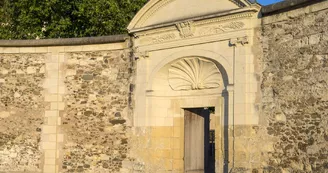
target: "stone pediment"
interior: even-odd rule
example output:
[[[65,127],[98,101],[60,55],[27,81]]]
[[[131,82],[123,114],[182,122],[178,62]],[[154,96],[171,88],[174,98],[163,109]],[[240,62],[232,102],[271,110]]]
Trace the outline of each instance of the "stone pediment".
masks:
[[[247,7],[251,5],[247,0],[150,0],[137,14],[131,22],[128,27],[129,31],[130,30],[163,24],[203,16],[214,14],[227,12]]]

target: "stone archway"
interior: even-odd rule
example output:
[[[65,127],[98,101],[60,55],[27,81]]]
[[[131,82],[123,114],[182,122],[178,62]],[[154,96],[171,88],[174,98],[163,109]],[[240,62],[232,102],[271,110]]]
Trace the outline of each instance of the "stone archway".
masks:
[[[133,114],[135,127],[147,129],[151,129],[150,143],[156,146],[164,145],[153,150],[161,152],[166,163],[165,170],[171,170],[171,172],[184,172],[183,156],[183,125],[184,110],[188,108],[194,108],[215,107],[214,116],[218,126],[218,138],[226,140],[217,142],[221,146],[216,146],[216,173],[225,172],[236,166],[235,163],[244,161],[235,160],[235,125],[243,125],[250,123],[257,123],[258,118],[253,107],[258,86],[254,76],[253,47],[254,29],[259,26],[258,18],[259,6],[243,0],[226,0],[222,1],[211,0],[206,3],[198,0],[155,0],[149,2],[134,18],[128,26],[129,33],[133,36],[133,54],[136,60],[135,96]],[[193,77],[187,77],[184,70],[172,74],[172,65],[178,63],[189,64],[186,59],[195,58],[190,63],[209,62],[216,65],[222,77],[222,81],[219,85]],[[175,10],[186,6],[196,7],[183,10]],[[186,76],[178,78],[170,78],[170,76]],[[217,75],[212,75],[214,82],[215,80]]]
[[[216,163],[214,167],[218,169],[222,169],[224,145],[222,147],[223,135],[222,126],[224,123],[224,116],[227,116],[227,104],[228,96],[226,93],[227,81],[228,81],[225,70],[222,73],[222,66],[216,61],[212,59],[200,56],[185,56],[169,62],[160,68],[153,77],[151,86],[146,95],[146,113],[145,122],[148,122],[154,131],[161,131],[160,130],[170,132],[171,128],[173,131],[172,135],[163,135],[171,140],[172,144],[169,148],[165,148],[166,152],[173,152],[172,162],[179,163],[180,170],[176,168],[166,169],[174,171],[179,170],[189,171],[194,168],[187,168],[186,160],[187,154],[186,145],[187,134],[193,134],[185,131],[187,126],[193,126],[197,124],[203,127],[210,125],[209,120],[213,121],[211,130],[215,131],[216,137],[212,144],[215,144],[214,159]],[[216,110],[209,116],[205,118],[203,114],[204,122],[201,117],[199,122],[193,122],[187,125],[186,116],[185,112],[188,110],[210,108]],[[208,164],[206,160],[212,160],[207,158],[205,148],[204,146],[203,150],[197,153],[204,154],[204,162],[203,167]],[[150,140],[164,139],[162,135],[153,134]],[[200,139],[210,133],[198,133]],[[196,137],[191,140],[197,140]],[[206,142],[205,140],[204,145],[205,146]]]

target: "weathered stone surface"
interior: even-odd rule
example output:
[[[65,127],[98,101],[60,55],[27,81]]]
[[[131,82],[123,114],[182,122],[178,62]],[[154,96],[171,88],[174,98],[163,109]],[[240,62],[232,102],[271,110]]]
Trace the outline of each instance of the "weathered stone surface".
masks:
[[[262,115],[268,123],[267,129],[267,135],[275,137],[278,141],[274,142],[274,151],[266,153],[270,156],[266,167],[271,169],[269,172],[326,172],[326,168],[328,148],[328,144],[324,137],[327,133],[328,129],[328,114],[327,110],[328,106],[327,92],[328,84],[328,53],[327,51],[328,39],[324,36],[328,34],[327,28],[328,26],[328,10],[297,16],[281,22],[267,24],[263,26],[263,43],[264,53],[263,62],[264,66],[263,73],[262,89],[263,99]]]
[[[207,107],[215,105],[216,117],[211,123],[215,128],[215,158],[216,172],[256,173],[261,172],[279,173],[296,172],[326,172],[328,168],[328,114],[328,48],[328,11],[317,5],[264,17],[262,28],[257,20],[256,5],[249,8],[253,11],[247,15],[240,11],[234,14],[230,11],[222,16],[212,16],[214,20],[199,18],[195,22],[176,23],[168,28],[164,24],[157,28],[149,27],[145,33],[134,31],[132,41],[123,43],[124,38],[120,36],[113,40],[99,38],[62,40],[33,41],[32,46],[49,46],[64,41],[63,45],[72,45],[86,43],[122,42],[122,44],[105,44],[72,46],[16,48],[0,47],[0,97],[0,172],[54,172],[58,165],[60,173],[77,172],[122,173],[184,172],[184,115],[181,110],[187,107]],[[223,93],[219,90],[190,91],[174,93],[166,81],[170,63],[183,57],[196,55],[203,57],[217,65],[226,73],[225,82],[233,82],[222,85]],[[166,40],[147,45],[137,40],[166,32],[176,32],[176,40]],[[214,24],[210,35],[193,35],[194,30],[209,22]],[[228,32],[221,30],[225,23],[233,24],[236,19],[244,25]],[[29,54],[24,52],[36,51],[37,49],[48,54]],[[17,46],[24,46],[26,41],[16,41]],[[4,46],[12,46],[15,41],[8,44]]]
[[[62,118],[64,131],[67,136],[67,141],[64,145],[64,154],[62,172],[118,172],[122,166],[122,162],[126,157],[129,148],[127,143],[121,141],[126,141],[129,130],[127,113],[128,109],[128,103],[129,83],[130,75],[128,69],[130,66],[130,59],[127,52],[123,51],[101,51],[97,52],[66,53],[66,57],[70,63],[65,66],[67,73],[65,82],[69,93],[65,97],[67,107]]]
[[[37,172],[41,172],[41,158],[42,154],[39,147],[40,137],[40,132],[39,130],[43,121],[43,111],[45,106],[43,102],[43,90],[42,85],[45,75],[40,73],[40,69],[44,66],[45,55],[41,54],[7,54],[5,55],[0,55],[0,78],[2,79],[0,85],[0,171]]]

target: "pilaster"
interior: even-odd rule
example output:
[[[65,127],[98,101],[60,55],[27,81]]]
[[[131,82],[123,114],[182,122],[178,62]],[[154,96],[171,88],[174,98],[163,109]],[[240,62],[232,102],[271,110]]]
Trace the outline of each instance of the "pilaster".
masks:
[[[63,97],[65,93],[64,77],[62,68],[65,60],[64,53],[60,53],[61,49],[52,48],[51,50],[49,47],[49,51],[47,55],[45,71],[46,73],[46,78],[44,83],[46,108],[45,115],[44,119],[45,119],[44,123],[42,127],[41,146],[44,154],[43,167],[43,173],[59,173],[59,162],[61,146],[64,140],[64,136],[60,129],[61,125],[61,114],[65,107],[65,104],[63,100]]]

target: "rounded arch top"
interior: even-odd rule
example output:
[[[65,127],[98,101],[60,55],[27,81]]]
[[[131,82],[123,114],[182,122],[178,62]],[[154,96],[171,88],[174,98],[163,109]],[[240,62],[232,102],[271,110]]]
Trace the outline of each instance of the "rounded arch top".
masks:
[[[196,57],[187,57],[181,58],[170,64],[168,71],[168,81],[171,88],[176,91],[181,90],[198,90],[214,88],[219,88],[222,84],[222,76],[217,66],[213,61],[200,57]]]
[[[190,49],[192,50],[186,50],[174,53],[167,57],[166,57],[159,63],[157,65],[154,69],[152,69],[150,74],[149,77],[149,84],[147,88],[152,91],[154,79],[160,70],[165,66],[173,62],[182,58],[191,57],[198,57],[206,59],[211,61],[216,64],[218,69],[219,69],[222,74],[224,85],[227,86],[228,84],[232,84],[233,78],[233,68],[232,66],[226,58],[219,54],[206,50],[194,49]]]

